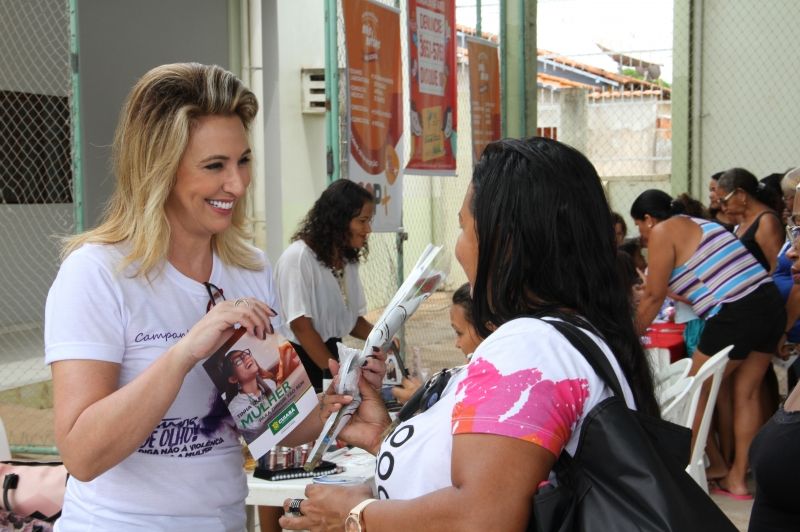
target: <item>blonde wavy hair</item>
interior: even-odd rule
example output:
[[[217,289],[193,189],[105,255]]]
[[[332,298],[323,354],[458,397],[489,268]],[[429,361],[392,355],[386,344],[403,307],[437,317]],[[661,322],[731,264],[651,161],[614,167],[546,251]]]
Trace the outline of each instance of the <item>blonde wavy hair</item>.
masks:
[[[116,187],[105,209],[102,220],[98,227],[64,240],[62,259],[85,243],[115,244],[128,241],[131,250],[121,265],[120,270],[138,261],[136,275],[146,276],[166,260],[171,233],[164,207],[176,181],[176,172],[188,142],[192,126],[199,117],[210,115],[237,115],[247,131],[258,110],[258,103],[254,94],[234,75],[218,66],[203,65],[196,63],[178,63],[159,66],[146,73],[133,87],[122,109],[113,144],[113,168],[116,179]],[[212,237],[212,248],[225,263],[253,270],[262,270],[263,264],[248,241],[251,237],[246,209],[250,193],[249,188],[244,197],[235,203],[230,228]]]

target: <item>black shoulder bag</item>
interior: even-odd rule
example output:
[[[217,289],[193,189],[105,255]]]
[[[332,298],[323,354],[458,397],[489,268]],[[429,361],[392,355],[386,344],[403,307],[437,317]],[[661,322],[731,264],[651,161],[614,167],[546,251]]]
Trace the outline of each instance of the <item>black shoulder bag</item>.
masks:
[[[596,373],[613,391],[615,395],[601,402],[587,414],[583,422],[575,455],[562,451],[554,467],[558,485],[542,487],[534,498],[528,532],[628,532],[736,532],[736,528],[719,508],[684,470],[688,463],[691,431],[684,427],[629,409],[625,402],[619,382],[608,360],[596,343],[575,325],[564,321],[544,320],[554,327],[585,357]]]

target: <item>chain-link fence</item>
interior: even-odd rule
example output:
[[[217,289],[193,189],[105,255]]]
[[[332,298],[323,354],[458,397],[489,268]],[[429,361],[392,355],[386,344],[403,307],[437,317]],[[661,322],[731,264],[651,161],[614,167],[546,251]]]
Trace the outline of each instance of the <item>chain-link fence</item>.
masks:
[[[632,227],[628,213],[630,205],[639,193],[648,188],[660,188],[670,192],[672,100],[672,0],[648,0],[640,2],[592,3],[576,0],[540,0],[538,6],[538,133],[573,145],[589,157],[603,180],[611,207],[628,220],[628,228]],[[566,26],[565,12],[571,9],[570,26]]]
[[[0,274],[4,295],[0,310],[0,416],[8,429],[10,442],[15,446],[52,445],[52,422],[47,408],[53,406],[49,388],[50,370],[44,365],[42,324],[46,294],[59,265],[59,244],[57,236],[73,233],[70,97],[71,85],[70,52],[70,16],[68,0],[3,0],[0,4]]]

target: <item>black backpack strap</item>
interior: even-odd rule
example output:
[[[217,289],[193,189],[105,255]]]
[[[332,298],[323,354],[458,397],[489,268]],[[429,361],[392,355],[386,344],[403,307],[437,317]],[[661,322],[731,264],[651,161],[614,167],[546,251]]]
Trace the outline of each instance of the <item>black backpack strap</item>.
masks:
[[[612,390],[617,397],[624,399],[621,386],[617,377],[608,359],[596,343],[576,325],[570,322],[557,319],[543,319],[565,337],[573,346],[586,360],[592,367],[595,372]]]

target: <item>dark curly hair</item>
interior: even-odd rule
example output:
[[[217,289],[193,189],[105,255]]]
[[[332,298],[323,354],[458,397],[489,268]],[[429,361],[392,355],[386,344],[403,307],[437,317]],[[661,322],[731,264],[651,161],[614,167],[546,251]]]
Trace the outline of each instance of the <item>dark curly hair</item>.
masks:
[[[350,247],[350,235],[349,226],[352,219],[358,216],[365,204],[374,201],[374,196],[363,187],[347,179],[340,179],[331,184],[316,201],[301,223],[297,231],[292,237],[292,241],[303,240],[316,255],[318,260],[329,268],[334,268],[333,259],[338,254],[346,262],[356,262],[361,258],[366,258],[368,254],[368,244],[359,250]]]

